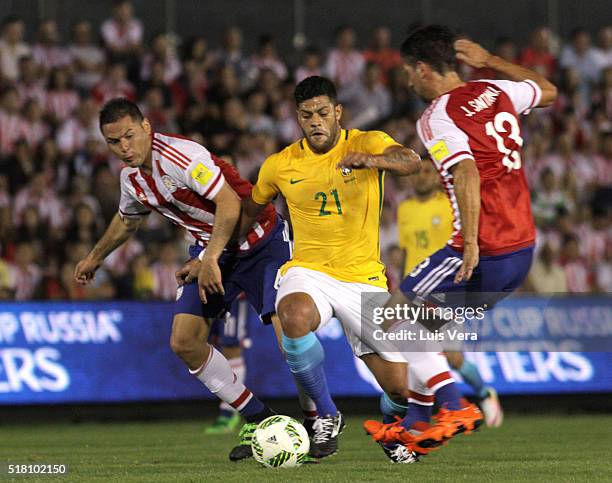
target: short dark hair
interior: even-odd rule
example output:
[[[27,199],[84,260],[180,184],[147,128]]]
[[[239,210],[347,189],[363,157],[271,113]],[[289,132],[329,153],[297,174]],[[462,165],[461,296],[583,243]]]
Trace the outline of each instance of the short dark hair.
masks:
[[[335,86],[333,82],[325,77],[317,76],[312,76],[304,79],[296,86],[294,93],[295,102],[298,106],[303,102],[318,96],[327,96],[333,104],[337,104],[337,95]]]
[[[133,120],[139,122],[143,121],[144,117],[138,106],[134,103],[124,98],[114,98],[107,102],[101,109],[99,117],[100,130],[104,125],[114,123],[127,116],[128,116]]]
[[[448,27],[439,25],[429,25],[413,32],[404,42],[401,47],[401,53],[407,63],[413,65],[420,61],[429,64],[433,69],[442,74],[451,71],[456,71],[457,67],[456,53],[454,47],[454,42],[456,39],[456,33]]]

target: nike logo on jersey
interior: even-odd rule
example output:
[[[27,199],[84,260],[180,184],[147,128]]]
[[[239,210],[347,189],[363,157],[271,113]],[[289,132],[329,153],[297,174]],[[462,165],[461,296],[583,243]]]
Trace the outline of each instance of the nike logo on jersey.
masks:
[[[300,182],[306,179],[307,178],[295,179],[291,178],[290,180],[290,184],[295,184]]]

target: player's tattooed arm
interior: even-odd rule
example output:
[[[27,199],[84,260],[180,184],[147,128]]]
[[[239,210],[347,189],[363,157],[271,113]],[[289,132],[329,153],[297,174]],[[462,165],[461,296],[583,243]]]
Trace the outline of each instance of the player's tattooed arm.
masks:
[[[232,237],[240,216],[240,212],[241,208],[240,199],[234,190],[226,182],[221,189],[212,200],[215,204],[215,217],[213,229],[210,240],[201,258],[201,264],[198,276],[199,294],[203,302],[207,302],[206,293],[213,293],[224,294],[222,276],[218,261],[226,246]]]
[[[355,169],[366,168],[370,168],[381,169],[399,175],[408,175],[415,174],[421,169],[421,158],[414,150],[401,146],[396,145],[388,147],[382,154],[375,155],[366,153],[348,152],[344,158],[337,165],[338,168],[351,168]]]
[[[479,172],[473,159],[464,159],[452,168],[452,172],[454,179],[454,185],[460,217],[462,234],[464,241],[463,263],[456,275],[455,280],[456,283],[470,279],[474,270],[478,264],[479,260],[478,234],[480,210],[480,183]]]
[[[94,278],[96,270],[100,267],[106,257],[114,250],[128,240],[131,235],[136,232],[141,222],[141,218],[123,218],[116,214],[102,237],[87,256],[76,265],[74,276],[75,280],[81,284],[86,284],[92,281]]]
[[[533,81],[540,87],[542,94],[538,107],[545,107],[551,105],[555,100],[557,96],[557,88],[542,75],[534,71],[524,67],[507,61],[497,56],[492,54],[475,42],[465,39],[461,39],[456,41],[454,45],[458,59],[475,68],[490,68],[502,74],[507,78],[514,81],[522,81],[528,79]]]

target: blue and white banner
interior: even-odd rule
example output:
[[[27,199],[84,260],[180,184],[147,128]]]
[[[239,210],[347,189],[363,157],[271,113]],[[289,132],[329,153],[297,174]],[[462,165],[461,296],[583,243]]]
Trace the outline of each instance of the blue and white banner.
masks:
[[[144,401],[207,398],[213,397],[187,370],[169,348],[172,312],[172,304],[151,302],[63,303],[0,303],[0,405],[29,404]],[[609,352],[478,352],[465,355],[477,364],[486,383],[495,386],[501,394],[581,393],[612,392],[612,346]],[[277,347],[272,328],[263,326],[253,313],[250,319],[248,348],[244,352],[248,370],[247,383],[254,392],[264,398],[295,396],[293,380]],[[322,328],[318,334],[324,345],[329,386],[334,396],[375,396],[380,390],[363,363],[353,356],[338,322],[334,320]],[[513,330],[520,335],[522,312],[541,310],[537,300],[514,298],[502,303],[491,315],[503,313],[503,331],[499,340],[507,341]],[[571,306],[574,314],[601,314],[602,299],[579,298],[563,298],[563,307]],[[599,332],[612,329],[600,321],[580,318],[582,332],[590,322]]]

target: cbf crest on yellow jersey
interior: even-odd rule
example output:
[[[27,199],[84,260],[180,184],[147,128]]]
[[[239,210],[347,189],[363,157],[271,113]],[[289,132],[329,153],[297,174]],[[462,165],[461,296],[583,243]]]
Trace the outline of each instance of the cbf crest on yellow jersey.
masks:
[[[380,259],[379,240],[379,227],[383,196],[383,171],[376,169],[338,169],[337,165],[349,151],[372,154],[382,154],[388,147],[398,145],[391,137],[380,131],[342,130],[337,145],[325,154],[313,153],[304,138],[268,158],[261,167],[258,180],[252,192],[253,200],[259,204],[266,204],[279,193],[284,196],[288,204],[294,235],[294,257],[281,268],[283,275],[289,267],[297,266],[317,270],[341,281],[364,283],[387,288],[384,266]]]

